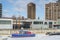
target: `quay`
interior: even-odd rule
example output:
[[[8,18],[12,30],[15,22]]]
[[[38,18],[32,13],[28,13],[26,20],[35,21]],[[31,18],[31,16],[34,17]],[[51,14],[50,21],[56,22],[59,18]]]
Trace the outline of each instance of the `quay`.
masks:
[[[51,29],[53,30],[49,29],[50,30],[27,30],[30,31],[36,34],[46,34],[48,32],[60,32],[60,29],[53,29],[55,30]],[[19,31],[20,30],[0,30],[0,35],[12,35],[10,34],[15,33]]]

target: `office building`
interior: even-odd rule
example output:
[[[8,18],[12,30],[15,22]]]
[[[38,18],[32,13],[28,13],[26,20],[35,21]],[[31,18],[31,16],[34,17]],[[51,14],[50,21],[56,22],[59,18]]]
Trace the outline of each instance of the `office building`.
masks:
[[[49,3],[45,5],[45,19],[48,20],[56,20],[60,19],[60,0],[59,0],[54,3]]]
[[[36,5],[33,3],[29,3],[27,6],[27,15],[28,19],[35,19],[36,15]]]
[[[0,19],[2,16],[2,4],[0,2]]]
[[[55,20],[60,19],[60,3],[58,2],[54,3],[49,3],[45,5],[45,19],[48,20]]]

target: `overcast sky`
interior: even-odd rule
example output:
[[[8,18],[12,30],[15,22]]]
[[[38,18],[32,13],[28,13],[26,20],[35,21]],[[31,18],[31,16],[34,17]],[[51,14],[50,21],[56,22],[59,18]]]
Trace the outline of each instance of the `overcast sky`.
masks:
[[[3,6],[3,16],[6,17],[11,17],[13,15],[18,16],[16,17],[21,16],[25,16],[23,17],[27,18],[27,4],[31,2],[35,3],[36,5],[36,18],[39,17],[41,18],[39,19],[44,19],[45,17],[45,4],[51,2],[56,2],[56,0],[0,0],[0,4],[1,2]]]

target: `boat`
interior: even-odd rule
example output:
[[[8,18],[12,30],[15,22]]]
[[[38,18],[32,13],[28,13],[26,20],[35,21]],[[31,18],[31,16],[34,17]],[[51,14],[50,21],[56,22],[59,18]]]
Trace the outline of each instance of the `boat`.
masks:
[[[12,34],[12,37],[35,37],[35,34]]]
[[[35,34],[31,34],[33,33],[26,31],[28,32],[26,32],[22,34],[15,34],[17,33],[13,34],[12,33],[12,37],[35,37]]]
[[[29,31],[21,30],[20,29],[19,33],[16,33],[12,34],[12,37],[35,37],[35,34]]]
[[[45,34],[47,35],[60,35],[60,32],[49,32],[47,33]]]

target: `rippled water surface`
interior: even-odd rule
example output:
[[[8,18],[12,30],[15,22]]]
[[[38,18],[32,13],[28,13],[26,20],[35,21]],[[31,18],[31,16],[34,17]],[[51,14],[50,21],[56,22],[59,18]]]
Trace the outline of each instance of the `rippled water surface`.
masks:
[[[15,38],[8,38],[8,40],[60,40],[60,35],[56,35],[52,36],[41,34],[36,34],[36,36],[34,37],[27,37]]]

